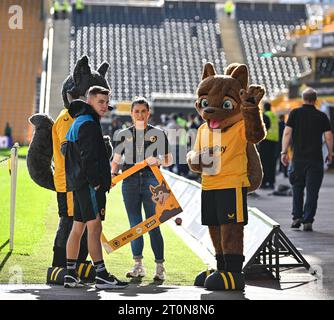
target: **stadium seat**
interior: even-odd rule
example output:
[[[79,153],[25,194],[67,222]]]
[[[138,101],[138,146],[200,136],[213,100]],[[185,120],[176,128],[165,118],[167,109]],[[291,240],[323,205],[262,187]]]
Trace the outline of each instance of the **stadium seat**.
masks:
[[[246,60],[250,70],[251,82],[264,85],[268,96],[273,97],[287,89],[289,81],[300,77],[311,69],[306,57],[302,59],[293,57],[263,57],[262,54],[269,53],[283,41],[287,39],[289,32],[302,23],[306,22],[306,12],[305,5],[299,4],[284,4],[276,3],[272,4],[260,3],[236,3],[236,14],[237,24],[239,29],[242,46]]]
[[[79,14],[74,11],[71,24],[70,63],[70,72],[74,69],[75,61],[84,54],[90,55],[92,67],[96,68],[103,60],[107,60],[111,65],[108,79],[112,88],[113,98],[118,101],[130,100],[136,95],[143,95],[150,99],[152,92],[175,93],[194,93],[200,79],[203,64],[208,61],[214,62],[219,73],[227,66],[214,4],[210,3],[182,2],[170,2],[166,1],[163,7],[107,6],[88,6],[87,10]]]

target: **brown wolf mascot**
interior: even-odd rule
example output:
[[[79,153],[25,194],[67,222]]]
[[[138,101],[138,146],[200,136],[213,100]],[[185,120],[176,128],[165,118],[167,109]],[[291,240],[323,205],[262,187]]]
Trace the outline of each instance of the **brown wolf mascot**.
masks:
[[[63,83],[62,94],[64,108],[58,116],[55,122],[49,116],[41,114],[34,114],[29,120],[35,127],[35,132],[29,148],[27,159],[28,170],[31,177],[37,184],[43,187],[57,192],[58,211],[60,219],[58,228],[54,243],[53,251],[54,251],[52,266],[48,271],[48,282],[62,284],[63,269],[60,268],[66,268],[66,245],[73,223],[73,197],[72,192],[66,192],[65,160],[60,151],[61,142],[64,142],[66,134],[73,121],[72,117],[68,114],[68,108],[71,101],[85,96],[86,91],[92,86],[97,85],[110,89],[108,82],[105,77],[110,64],[104,62],[97,71],[91,70],[87,56],[84,56],[77,61],[73,74],[68,76]],[[79,263],[81,262],[85,262],[88,254],[87,241],[86,231],[81,242],[79,257],[78,256],[79,266],[79,275],[86,275],[86,278],[93,278],[94,268]],[[106,146],[111,157],[112,152],[109,137],[105,137]]]
[[[248,219],[247,206],[247,192],[253,191],[261,185],[262,175],[262,168],[255,145],[263,139],[266,134],[260,110],[259,103],[265,92],[261,86],[252,85],[248,86],[248,68],[244,65],[235,63],[228,66],[224,75],[217,75],[212,63],[207,63],[204,67],[202,79],[197,89],[196,109],[205,122],[198,130],[194,149],[188,153],[187,158],[190,169],[202,174],[202,224],[208,226],[213,245],[216,251],[217,271],[211,270],[200,273],[195,280],[195,285],[204,286],[211,290],[243,290],[245,285],[242,267],[244,259],[243,250],[243,231]]]

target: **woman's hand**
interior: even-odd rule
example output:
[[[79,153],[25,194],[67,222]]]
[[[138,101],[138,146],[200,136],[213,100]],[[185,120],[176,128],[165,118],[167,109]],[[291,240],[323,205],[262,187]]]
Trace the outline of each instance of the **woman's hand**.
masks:
[[[157,166],[161,165],[161,161],[158,159],[152,156],[150,158],[149,156],[146,160],[147,164],[150,166]]]

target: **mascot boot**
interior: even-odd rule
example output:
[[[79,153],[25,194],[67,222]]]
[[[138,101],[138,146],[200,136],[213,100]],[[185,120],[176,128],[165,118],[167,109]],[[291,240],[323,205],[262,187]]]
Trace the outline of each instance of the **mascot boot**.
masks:
[[[208,269],[199,273],[195,279],[194,284],[194,286],[198,286],[203,287],[207,278],[208,277],[216,271],[213,269]],[[222,271],[225,269],[225,265],[224,256],[223,254],[216,254],[215,257],[217,261],[217,270]]]
[[[214,291],[219,290],[243,290],[245,286],[245,278],[242,272],[242,267],[244,259],[244,255],[235,255],[228,254],[224,255],[225,263],[225,270],[220,271],[216,271],[206,278],[204,285],[206,289]]]
[[[71,231],[73,223],[73,217],[63,216],[60,219],[56,236],[54,243],[53,252],[54,252],[52,266],[55,267],[61,267],[66,268],[66,247],[67,241]],[[78,263],[84,263],[86,260],[88,255],[87,236],[87,229],[83,235],[81,239],[80,248],[78,259]]]

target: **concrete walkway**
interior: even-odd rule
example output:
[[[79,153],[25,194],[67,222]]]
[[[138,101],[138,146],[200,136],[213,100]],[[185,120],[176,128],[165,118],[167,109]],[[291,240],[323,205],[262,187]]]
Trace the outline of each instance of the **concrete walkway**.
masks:
[[[257,197],[249,197],[249,206],[256,207],[281,224],[282,229],[292,242],[300,251],[313,268],[317,270],[318,276],[314,277],[302,268],[288,270],[281,272],[281,280],[277,281],[267,278],[247,280],[245,292],[213,292],[200,288],[189,286],[168,286],[151,284],[147,285],[131,284],[126,290],[110,291],[97,291],[92,287],[81,289],[65,289],[61,287],[53,287],[45,285],[0,285],[0,299],[22,299],[26,300],[35,299],[57,299],[68,300],[72,299],[97,300],[101,299],[110,300],[246,300],[303,300],[334,299],[334,213],[333,209],[334,195],[334,173],[326,173],[319,199],[319,205],[314,226],[314,232],[305,232],[301,230],[290,230],[291,219],[290,212],[292,197],[280,197],[271,195],[271,191],[265,190],[257,190]],[[289,184],[286,178],[278,177],[277,183]]]

